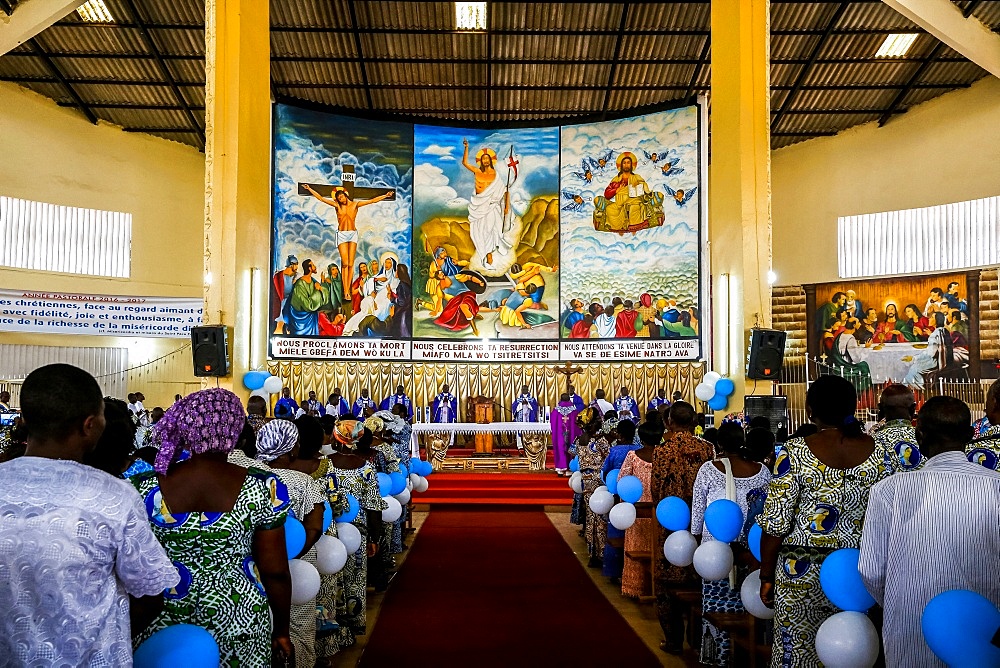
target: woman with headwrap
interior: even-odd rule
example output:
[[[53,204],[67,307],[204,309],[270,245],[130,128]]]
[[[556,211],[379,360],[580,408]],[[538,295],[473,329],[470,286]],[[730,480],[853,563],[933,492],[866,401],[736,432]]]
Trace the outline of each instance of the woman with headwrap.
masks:
[[[264,425],[258,433],[256,441],[257,460],[263,463],[262,467],[273,471],[286,486],[290,499],[290,509],[294,517],[299,518],[306,530],[306,540],[304,548],[297,557],[315,565],[316,557],[315,543],[323,533],[323,515],[326,496],[324,483],[315,480],[308,474],[291,468],[299,452],[299,430],[295,424],[286,420],[274,420]],[[290,631],[296,654],[296,665],[300,668],[312,668],[315,662],[316,612],[315,598],[304,604],[292,606]]]
[[[193,624],[206,628],[217,641],[222,665],[269,666],[273,658],[287,662],[295,657],[289,631],[291,588],[283,526],[289,504],[287,488],[274,474],[257,468],[246,469],[226,461],[247,421],[242,404],[236,395],[224,389],[207,389],[186,396],[172,406],[154,427],[154,440],[160,444],[153,471],[131,478],[144,500],[152,529],[181,574],[180,584],[164,593],[164,609],[137,639],[137,645],[157,631],[176,624]]]
[[[375,556],[382,529],[381,511],[389,507],[380,497],[376,473],[366,458],[358,453],[371,446],[372,435],[361,422],[353,420],[338,421],[333,433],[337,449],[330,457],[330,466],[327,473],[328,488],[353,495],[362,510],[352,522],[365,539],[355,554],[349,556],[347,564],[341,572],[343,593],[337,600],[336,623],[358,636],[366,633],[367,558]],[[321,659],[332,655],[340,648],[353,643],[351,638],[320,635],[317,645],[317,656]],[[329,615],[330,610],[318,610],[321,620]]]
[[[589,508],[589,501],[594,491],[603,484],[600,475],[600,470],[610,450],[608,435],[613,426],[607,430],[603,429],[604,424],[597,408],[587,407],[577,415],[577,424],[581,431],[576,443],[579,470],[582,476],[584,489],[582,501],[586,513],[585,536],[590,554],[589,567],[601,567],[604,547],[606,542],[607,522],[605,517],[596,514]]]

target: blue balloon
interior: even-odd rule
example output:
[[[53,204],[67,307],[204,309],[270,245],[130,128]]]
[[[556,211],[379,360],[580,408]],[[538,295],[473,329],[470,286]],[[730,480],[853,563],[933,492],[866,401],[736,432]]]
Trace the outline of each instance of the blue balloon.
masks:
[[[621,470],[616,468],[610,471],[607,476],[606,480],[606,484],[608,491],[612,494],[616,494],[618,486],[618,478]]]
[[[661,526],[671,531],[676,531],[687,530],[690,525],[691,514],[687,503],[681,498],[673,496],[663,498],[656,506],[656,517]]]
[[[412,460],[413,472],[421,476],[425,477],[433,472],[433,468],[429,461],[417,459],[416,460]]]
[[[763,533],[762,528],[755,522],[751,527],[748,534],[748,544],[751,552],[758,562],[762,561],[761,554],[761,540]]]
[[[830,553],[823,562],[820,571],[820,584],[825,595],[835,606],[845,611],[865,612],[877,602],[866,590],[859,572],[859,564],[860,550],[853,548],[843,548]]]
[[[167,627],[153,634],[136,649],[133,658],[134,665],[138,668],[174,668],[182,665],[186,668],[218,668],[220,660],[219,649],[213,636],[203,627],[187,624],[179,624]]]
[[[643,486],[641,480],[635,476],[627,475],[618,480],[617,487],[617,495],[625,502],[634,504],[639,501],[643,493]]]
[[[295,559],[301,554],[305,546],[306,540],[306,532],[304,527],[300,521],[292,517],[288,517],[284,523],[286,547],[289,559]]]
[[[579,465],[579,457],[575,457],[570,460],[569,465],[569,471],[574,472],[579,471],[580,466]]]
[[[921,623],[925,641],[935,654],[952,668],[971,668],[975,666],[1000,666],[1000,648],[992,644],[991,640],[1000,628],[1000,610],[982,595],[968,590],[952,590],[938,595],[930,600],[923,611]]]
[[[400,470],[407,479],[412,472],[411,465],[401,460],[399,463]]]
[[[728,404],[728,397],[717,393],[717,394],[710,399],[707,403],[710,409],[714,411],[721,411],[725,410]]]
[[[742,530],[744,520],[743,513],[738,504],[727,499],[718,499],[706,507],[704,519],[705,526],[714,538],[722,542],[730,543],[738,538]]]
[[[333,522],[333,517],[332,508],[328,500],[324,501],[323,520],[323,532],[325,533]]]
[[[253,391],[258,390],[262,388],[266,379],[271,375],[267,372],[251,371],[245,374],[243,378],[243,383],[246,389]]]
[[[390,476],[383,472],[378,472],[377,474],[379,493],[380,497],[385,497],[389,495],[392,486],[392,482]]]
[[[357,517],[360,511],[360,506],[358,501],[351,493],[346,493],[345,496],[348,502],[348,508],[340,515],[336,518],[338,522],[348,523],[354,521]]]
[[[735,384],[730,378],[723,378],[716,382],[715,389],[716,395],[720,395],[724,397],[729,397],[735,392]]]
[[[407,475],[401,472],[391,472],[389,476],[391,483],[390,494],[395,495],[399,494],[405,490],[407,485]]]

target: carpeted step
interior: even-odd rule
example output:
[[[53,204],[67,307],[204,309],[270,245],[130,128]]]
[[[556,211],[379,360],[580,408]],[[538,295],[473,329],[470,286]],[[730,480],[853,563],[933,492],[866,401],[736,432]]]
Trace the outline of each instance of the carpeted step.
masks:
[[[520,505],[572,505],[573,493],[569,487],[567,478],[548,473],[462,473],[440,472],[429,477],[429,488],[427,492],[412,494],[413,502],[421,504],[461,504],[490,505],[508,503]]]

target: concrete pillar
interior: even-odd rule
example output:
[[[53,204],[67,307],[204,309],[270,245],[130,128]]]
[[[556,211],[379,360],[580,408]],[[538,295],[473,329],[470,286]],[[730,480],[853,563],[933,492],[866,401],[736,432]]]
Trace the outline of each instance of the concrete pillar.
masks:
[[[256,0],[206,0],[206,127],[205,324],[224,324],[229,330],[232,375],[219,383],[244,394],[241,378],[248,369],[264,362],[267,319],[267,282],[269,278],[270,216],[270,153],[271,113],[269,59],[269,3]]]
[[[740,410],[745,389],[745,368],[749,329],[754,326],[769,327],[771,322],[770,287],[766,278],[771,266],[769,33],[769,0],[713,0],[711,9],[712,55],[710,114],[711,145],[709,179],[709,232],[713,288],[714,340],[714,370],[731,378],[737,386],[727,411]],[[757,392],[771,393],[766,383],[758,383]]]

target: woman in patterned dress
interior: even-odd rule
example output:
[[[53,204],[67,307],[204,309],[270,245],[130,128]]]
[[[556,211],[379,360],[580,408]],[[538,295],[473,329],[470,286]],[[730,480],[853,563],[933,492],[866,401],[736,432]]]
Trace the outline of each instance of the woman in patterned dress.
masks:
[[[735,501],[741,508],[743,516],[747,517],[750,500],[758,498],[766,489],[771,477],[770,472],[748,448],[743,428],[738,423],[723,423],[718,431],[718,449],[721,455],[718,460],[705,462],[699,470],[693,487],[691,532],[705,542],[716,540],[704,524],[705,509],[713,502],[727,497],[725,466],[722,460],[728,460],[732,472],[735,489]],[[748,569],[738,567],[735,587],[731,587],[728,578],[716,581],[703,581],[702,596],[702,612],[736,613],[744,611],[741,596],[741,585]],[[701,663],[705,665],[727,666],[730,660],[730,640],[728,632],[718,629],[703,617],[702,624]],[[745,524],[745,529],[735,542],[746,551],[749,526]]]
[[[306,531],[306,543],[301,553],[295,556],[315,566],[317,554],[315,544],[323,532],[323,514],[326,497],[324,484],[305,473],[291,468],[297,457],[300,447],[300,434],[296,425],[286,420],[273,420],[264,425],[258,433],[256,439],[257,459],[265,470],[270,470],[286,485],[290,500],[290,510],[294,517],[301,521]],[[296,667],[301,668],[313,668],[315,661],[316,621],[316,603],[314,598],[303,604],[292,604],[290,632],[296,653]]]
[[[635,598],[652,591],[651,580],[652,575],[649,566],[640,561],[629,556],[633,552],[652,552],[654,548],[651,528],[652,518],[638,518],[632,526],[625,531],[624,555],[624,567],[622,577],[622,595]],[[663,424],[657,417],[642,423],[637,430],[642,447],[628,452],[620,471],[619,478],[630,475],[637,477],[642,483],[643,488],[640,502],[652,503],[651,479],[654,448],[661,443],[663,435]]]
[[[131,478],[143,499],[154,532],[182,577],[178,585],[164,593],[164,609],[137,640],[137,645],[155,632],[172,625],[184,623],[203,626],[216,638],[220,652],[220,665],[270,667],[272,658],[287,662],[295,656],[289,632],[291,587],[283,528],[289,501],[287,489],[273,474],[259,469],[238,467],[226,460],[247,420],[238,396],[222,389],[208,389],[188,395],[173,405],[153,428],[160,447],[154,471]],[[182,450],[190,453],[190,458],[176,464]]]
[[[356,635],[363,635],[366,631],[367,558],[375,556],[382,529],[381,511],[388,507],[379,494],[376,472],[365,458],[357,452],[371,446],[372,434],[355,420],[342,420],[334,431],[339,450],[330,457],[330,468],[327,474],[328,488],[353,495],[359,503],[361,511],[352,523],[358,528],[365,540],[354,555],[349,555],[348,561],[342,572],[341,588],[338,592],[337,609],[337,620],[340,626],[349,629]],[[317,653],[319,657],[330,656],[325,652],[329,646],[317,646]]]
[[[392,412],[397,418],[395,422],[398,426],[398,431],[392,435],[393,442],[392,447],[399,460],[401,469],[405,468],[406,473],[411,469],[411,448],[412,428],[407,419],[407,410],[403,404],[395,404],[392,408]],[[390,545],[393,554],[400,554],[405,548],[403,541],[403,532],[409,512],[409,504],[405,504],[400,518],[393,524]]]
[[[837,376],[821,376],[811,385],[807,394],[807,413],[818,428],[817,434],[804,439],[791,439],[778,451],[763,513],[757,520],[764,532],[761,543],[761,598],[765,604],[775,608],[772,666],[812,667],[820,665],[815,646],[815,635],[822,622],[838,611],[823,594],[819,580],[821,564],[829,553],[841,548],[859,548],[869,489],[888,475],[882,455],[871,436],[863,433],[863,425],[854,417],[858,396],[850,382]]]
[[[594,568],[602,566],[601,560],[606,539],[607,523],[606,518],[593,512],[588,505],[593,492],[604,483],[600,477],[600,470],[610,450],[610,444],[608,440],[608,431],[604,431],[602,420],[596,408],[586,408],[578,414],[577,421],[582,433],[577,443],[577,453],[583,485],[582,503],[586,511],[585,535],[590,556],[589,566]]]

